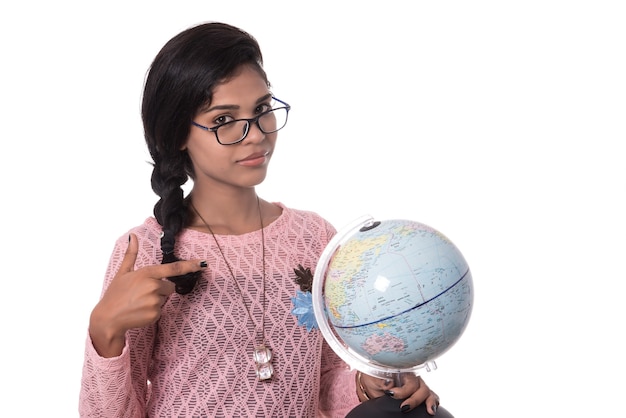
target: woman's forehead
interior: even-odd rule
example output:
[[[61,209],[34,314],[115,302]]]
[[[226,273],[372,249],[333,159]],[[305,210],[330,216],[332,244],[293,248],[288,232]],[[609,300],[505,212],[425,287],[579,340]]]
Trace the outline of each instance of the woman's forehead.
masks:
[[[214,87],[210,107],[217,105],[229,105],[227,104],[237,105],[242,103],[256,103],[266,100],[271,97],[270,90],[264,77],[256,70],[249,66],[245,66],[231,77],[223,82]]]

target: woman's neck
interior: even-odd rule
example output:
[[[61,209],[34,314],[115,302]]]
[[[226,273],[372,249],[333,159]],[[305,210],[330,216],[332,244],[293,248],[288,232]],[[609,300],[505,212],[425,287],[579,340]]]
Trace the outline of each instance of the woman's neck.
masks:
[[[259,199],[254,189],[247,189],[238,193],[232,193],[214,192],[210,194],[193,189],[190,195],[191,208],[188,228],[205,232],[209,232],[205,222],[209,225],[213,233],[221,235],[238,235],[258,230],[262,228],[261,219],[263,213]]]

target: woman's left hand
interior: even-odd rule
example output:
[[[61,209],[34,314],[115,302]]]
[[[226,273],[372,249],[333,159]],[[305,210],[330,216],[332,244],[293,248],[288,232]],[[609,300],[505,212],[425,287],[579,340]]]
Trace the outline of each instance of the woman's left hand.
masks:
[[[435,415],[439,402],[439,396],[429,388],[420,376],[415,375],[408,373],[402,375],[401,380],[402,384],[398,387],[392,379],[380,379],[363,373],[357,372],[357,388],[360,383],[365,391],[364,395],[361,390],[356,390],[361,401],[367,400],[366,395],[370,398],[376,398],[380,396],[390,396],[396,399],[403,399],[401,406],[401,411],[406,412],[425,402],[427,411],[430,415]]]

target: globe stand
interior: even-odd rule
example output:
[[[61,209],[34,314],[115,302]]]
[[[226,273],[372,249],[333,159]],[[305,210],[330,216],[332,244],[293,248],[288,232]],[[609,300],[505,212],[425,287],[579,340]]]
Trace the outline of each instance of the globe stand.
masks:
[[[395,386],[399,387],[403,385],[403,377],[407,375],[419,375],[423,372],[429,372],[433,371],[437,369],[437,365],[435,361],[430,361],[419,366],[419,368],[414,371],[410,372],[402,371],[391,372],[387,371],[383,368],[376,371],[372,373],[371,368],[369,373],[367,371],[359,370],[363,373],[369,374],[376,377],[388,379],[393,380]]]
[[[392,372],[382,367],[376,367],[376,365],[370,363],[369,367],[365,367],[361,364],[356,367],[360,372],[378,378],[393,381],[394,387],[399,387],[404,386],[405,376],[418,376],[425,372],[430,372],[437,369],[436,361],[430,361],[420,366],[420,368],[409,372],[405,371],[400,371]]]

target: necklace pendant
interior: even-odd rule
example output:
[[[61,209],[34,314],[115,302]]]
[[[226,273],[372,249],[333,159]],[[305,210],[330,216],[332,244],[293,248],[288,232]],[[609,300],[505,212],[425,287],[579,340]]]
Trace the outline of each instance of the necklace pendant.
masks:
[[[256,366],[256,372],[257,376],[261,381],[270,379],[273,375],[273,366],[271,365],[272,353],[270,349],[264,345],[256,346],[253,356]]]

